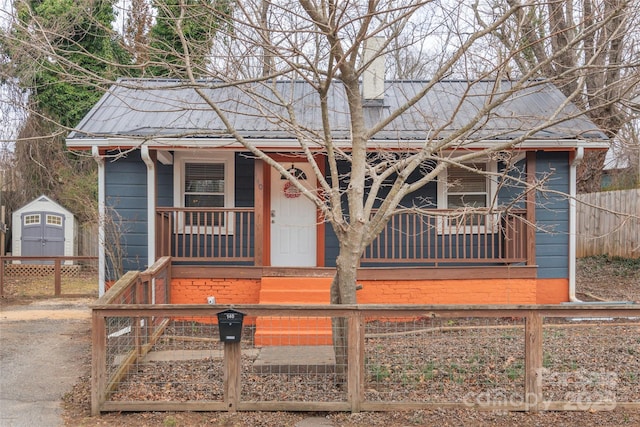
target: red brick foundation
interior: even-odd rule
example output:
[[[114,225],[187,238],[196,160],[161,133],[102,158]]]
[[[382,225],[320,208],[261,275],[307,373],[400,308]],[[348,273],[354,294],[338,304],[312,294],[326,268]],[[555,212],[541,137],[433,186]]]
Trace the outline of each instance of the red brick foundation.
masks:
[[[544,304],[556,304],[569,301],[568,279],[470,279],[468,280],[427,280],[405,281],[358,281],[363,289],[357,291],[357,303],[366,304]],[[207,304],[207,296],[215,296],[217,304],[255,304],[260,303],[261,280],[257,279],[173,279],[171,287],[171,304]],[[290,294],[282,299],[281,303],[301,303],[296,298],[295,289],[305,289],[305,279],[313,287],[321,286],[328,290],[331,278],[280,278],[281,282],[290,285]],[[316,298],[317,293],[309,303],[325,303]],[[261,302],[277,303],[272,299]]]

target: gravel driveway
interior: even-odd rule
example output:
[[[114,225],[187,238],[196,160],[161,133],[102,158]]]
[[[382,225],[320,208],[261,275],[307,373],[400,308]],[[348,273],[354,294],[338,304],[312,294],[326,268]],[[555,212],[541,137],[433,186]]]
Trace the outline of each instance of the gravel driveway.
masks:
[[[27,304],[17,305],[1,304],[0,310],[0,425],[4,427],[58,426],[63,425],[61,402],[64,394],[71,391],[79,376],[89,349],[90,312],[87,305],[89,300],[55,300],[51,301],[38,301]]]

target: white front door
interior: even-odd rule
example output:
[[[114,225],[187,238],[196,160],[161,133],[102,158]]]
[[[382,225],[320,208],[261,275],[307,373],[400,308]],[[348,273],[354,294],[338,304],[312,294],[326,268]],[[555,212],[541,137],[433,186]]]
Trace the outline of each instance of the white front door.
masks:
[[[298,193],[288,180],[282,179],[280,174],[273,169],[271,176],[271,216],[270,220],[271,228],[271,265],[293,267],[316,266],[316,231],[317,227],[316,208],[312,202]],[[301,180],[305,187],[315,190],[316,179],[309,163],[282,163],[285,168],[296,168],[303,173],[306,178]]]

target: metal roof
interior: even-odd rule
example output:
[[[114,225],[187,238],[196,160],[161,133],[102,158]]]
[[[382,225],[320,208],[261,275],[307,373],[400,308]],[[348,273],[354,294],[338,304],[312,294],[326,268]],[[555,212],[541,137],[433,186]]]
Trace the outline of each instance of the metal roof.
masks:
[[[92,139],[127,138],[161,139],[165,142],[174,138],[230,138],[229,134],[219,117],[196,91],[197,86],[227,116],[232,126],[246,139],[294,140],[302,128],[307,139],[313,132],[321,133],[321,113],[318,94],[307,81],[274,81],[231,86],[219,81],[198,81],[195,87],[178,80],[164,79],[123,79],[111,87],[68,137],[69,146],[90,146]],[[528,87],[512,94],[474,127],[467,136],[469,140],[509,140],[541,125],[551,116],[564,121],[537,131],[530,140],[607,140],[606,135],[582,113],[552,84],[532,81]],[[485,104],[512,90],[510,81],[439,81],[419,101],[373,137],[374,140],[411,141],[434,137],[442,137],[467,125]],[[364,109],[368,127],[403,105],[425,87],[427,81],[386,81],[383,105],[373,103]],[[350,130],[348,107],[344,86],[339,82],[333,82],[329,94],[329,121],[334,139],[348,139]],[[288,119],[287,104],[292,107],[298,127],[293,128]]]

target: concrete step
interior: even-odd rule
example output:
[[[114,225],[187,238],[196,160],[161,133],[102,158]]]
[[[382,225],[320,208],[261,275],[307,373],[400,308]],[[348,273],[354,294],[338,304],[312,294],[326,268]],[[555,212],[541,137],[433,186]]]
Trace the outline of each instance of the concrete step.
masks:
[[[330,329],[322,331],[317,329],[305,331],[297,330],[270,330],[262,328],[263,329],[257,329],[254,338],[254,345],[257,347],[280,346],[320,346],[332,344],[332,334]]]
[[[329,345],[314,345],[312,346],[301,346],[294,349],[288,346],[272,346],[261,349],[259,354],[253,365],[254,371],[260,373],[271,373],[275,374],[282,373],[313,373],[322,374],[335,372],[335,358],[333,347]]]

